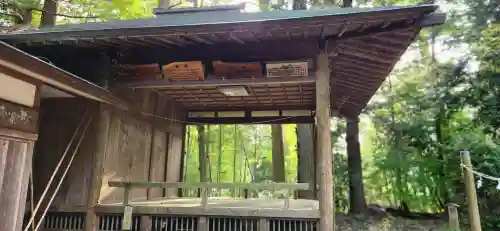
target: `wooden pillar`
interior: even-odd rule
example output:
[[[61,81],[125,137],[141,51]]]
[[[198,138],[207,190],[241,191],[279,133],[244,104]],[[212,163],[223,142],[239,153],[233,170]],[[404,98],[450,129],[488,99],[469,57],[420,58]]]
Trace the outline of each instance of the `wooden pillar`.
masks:
[[[468,206],[469,222],[471,231],[480,231],[482,230],[481,226],[479,209],[477,197],[476,187],[473,173],[470,169],[474,168],[471,163],[470,152],[468,151],[461,151],[460,153],[462,158],[463,164],[467,167],[464,169],[464,173],[466,188],[466,193]]]
[[[103,172],[103,164],[107,148],[110,129],[111,119],[110,111],[101,107],[99,114],[98,119],[95,123],[96,127],[95,131],[97,132],[96,137],[97,137],[93,160],[92,171],[90,186],[87,201],[86,210],[86,218],[84,226],[84,231],[92,231],[97,230],[98,223],[99,221],[97,215],[94,213],[93,206],[99,203],[100,194],[102,182]]]
[[[297,138],[298,160],[298,181],[301,183],[308,183],[310,188],[307,190],[299,191],[298,196],[301,199],[315,199],[315,175],[314,158],[315,154],[314,149],[314,124],[297,124]]]
[[[271,125],[272,133],[272,154],[273,176],[273,181],[276,182],[285,182],[286,179],[285,174],[284,148],[283,145],[283,135],[282,126],[279,124],[273,124]]]
[[[37,128],[38,112],[37,108],[39,104],[38,95],[39,89],[35,83],[28,82],[14,77],[18,73],[9,73],[7,70],[4,75],[0,75],[0,230],[5,231],[15,231],[22,230],[22,224],[25,208],[29,178],[31,172],[33,151],[34,143],[37,138]],[[12,86],[16,86],[15,90],[11,90]],[[0,68],[0,73],[4,70]]]
[[[316,112],[317,134],[318,168],[320,173],[319,192],[319,206],[320,214],[319,231],[329,231],[334,230],[333,197],[333,180],[332,167],[333,163],[332,154],[330,122],[330,77],[329,60],[327,54],[324,49],[320,49],[320,51],[316,58],[317,71],[316,90]]]

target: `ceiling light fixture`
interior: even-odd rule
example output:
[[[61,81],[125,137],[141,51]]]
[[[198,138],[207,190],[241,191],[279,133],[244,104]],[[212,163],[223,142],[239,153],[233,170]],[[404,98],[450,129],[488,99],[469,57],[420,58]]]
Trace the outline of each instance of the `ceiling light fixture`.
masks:
[[[227,87],[219,87],[219,91],[226,96],[240,96],[238,97],[244,96],[248,96],[248,93],[245,87],[243,86],[229,86]]]

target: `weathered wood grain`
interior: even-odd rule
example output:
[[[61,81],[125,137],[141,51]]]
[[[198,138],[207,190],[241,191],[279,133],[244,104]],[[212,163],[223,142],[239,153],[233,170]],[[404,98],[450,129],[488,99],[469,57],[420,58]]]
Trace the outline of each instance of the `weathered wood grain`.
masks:
[[[37,132],[37,128],[38,114],[36,110],[32,108],[22,106],[2,100],[0,100],[0,127],[8,128],[28,132],[35,133]]]
[[[95,230],[98,224],[98,219],[96,215],[93,210],[93,206],[98,202],[102,182],[103,166],[103,162],[105,157],[105,153],[109,137],[110,125],[110,112],[107,110],[101,107],[100,111],[100,115],[96,124],[96,140],[95,149],[92,162],[92,171],[89,186],[89,190],[86,207],[86,217],[84,227],[84,231],[91,231]]]
[[[331,142],[330,119],[330,91],[334,89],[330,89],[330,71],[328,57],[325,50],[321,49],[316,59],[317,65],[316,99],[317,133],[318,168],[320,173],[319,190],[320,218],[319,227],[319,231],[329,231],[333,229],[333,202],[333,182],[332,169],[333,163]]]
[[[22,229],[22,221],[25,209],[27,186],[28,185],[29,173],[31,171],[32,151],[33,141],[24,141],[26,142],[4,139],[0,139],[0,153],[2,157],[0,160],[0,170],[2,170],[1,176],[0,189],[0,230],[5,231],[16,231]]]
[[[159,214],[163,215],[168,214],[196,216],[197,215],[202,216],[259,217],[299,218],[310,218],[315,219],[319,218],[318,201],[314,200],[294,200],[290,201],[290,207],[286,209],[283,208],[283,200],[253,199],[217,198],[209,201],[206,207],[200,206],[200,198],[179,198],[175,199],[169,199],[150,201],[133,201],[129,203],[134,207],[134,215],[146,214],[151,215]],[[110,213],[123,214],[123,204],[100,204],[95,206],[95,213]]]
[[[91,101],[77,98],[59,99],[43,99],[40,104],[40,124],[39,131],[40,137],[35,146],[34,163],[34,189],[35,199],[38,200],[55,168],[78,125],[86,111],[89,113],[96,113],[96,103]],[[57,208],[71,206],[86,206],[91,179],[91,174],[93,158],[95,149],[96,133],[95,122],[98,120],[94,120],[93,124],[88,130],[76,155],[72,166],[69,170],[63,183],[55,199],[52,204],[52,208]],[[55,177],[56,182],[61,176],[60,174]],[[52,188],[47,193],[52,193]]]
[[[194,189],[198,188],[213,189],[224,189],[237,188],[250,189],[257,190],[255,189],[280,190],[286,189],[291,190],[306,190],[309,188],[309,184],[305,183],[229,183],[221,182],[217,183],[205,182],[167,182],[127,181],[109,181],[108,184],[109,187],[116,187],[123,188],[127,187],[138,188],[189,188]]]

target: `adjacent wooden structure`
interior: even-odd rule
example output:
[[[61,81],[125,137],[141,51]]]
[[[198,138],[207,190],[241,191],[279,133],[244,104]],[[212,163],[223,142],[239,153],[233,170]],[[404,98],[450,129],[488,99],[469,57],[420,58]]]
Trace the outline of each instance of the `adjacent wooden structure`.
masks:
[[[39,202],[49,179],[63,180],[59,192],[49,188],[46,192],[55,196],[49,210],[55,214],[44,219],[44,227],[53,230],[119,230],[123,224],[134,230],[203,231],[227,230],[276,231],[289,230],[332,231],[334,219],[332,161],[330,122],[331,116],[355,116],[359,114],[421,28],[444,23],[444,14],[434,14],[435,5],[366,9],[334,9],[323,11],[266,12],[251,14],[241,13],[239,7],[218,7],[207,9],[159,10],[156,18],[103,23],[72,25],[0,35],[0,39],[21,48],[30,55],[5,44],[0,44],[0,81],[13,81],[24,87],[25,91],[7,91],[0,86],[0,113],[0,205],[10,213],[0,215],[2,230],[20,230],[32,154],[34,159],[34,201]],[[207,198],[208,188],[221,186],[200,184],[202,199],[189,199],[187,208],[180,206],[176,188],[187,186],[180,183],[185,125],[191,123],[221,124],[226,123],[304,123],[315,124],[314,144],[301,154],[309,153],[308,168],[318,170],[302,176],[312,190],[307,197],[318,200],[284,201],[285,208],[275,207],[276,201],[253,201],[222,199],[214,203]],[[83,138],[81,148],[74,148],[75,159],[67,175],[52,173],[83,114],[91,117],[90,128]],[[293,62],[308,63],[299,70],[308,75],[293,77],[290,71],[279,77],[267,77],[264,67],[267,63]],[[155,69],[145,74],[126,79],[118,72],[137,65],[147,65]],[[232,68],[249,62],[252,68],[239,78]],[[214,65],[237,63],[222,71],[214,72]],[[162,183],[146,183],[147,187],[131,188],[137,181]],[[224,93],[228,86],[239,91],[237,96]],[[263,203],[270,203],[268,209],[256,209]],[[171,78],[176,73],[182,73],[183,78]],[[196,68],[187,64],[192,61],[198,63]],[[132,216],[122,217],[124,211]],[[193,201],[202,205],[193,207]],[[50,64],[34,57],[46,59]],[[258,76],[255,70],[263,71]]]

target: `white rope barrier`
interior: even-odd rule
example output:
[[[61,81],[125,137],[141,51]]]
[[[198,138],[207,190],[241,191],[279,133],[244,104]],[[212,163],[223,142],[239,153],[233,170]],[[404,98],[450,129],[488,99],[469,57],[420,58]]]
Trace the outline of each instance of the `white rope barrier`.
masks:
[[[500,177],[496,177],[483,173],[477,171],[473,169],[472,170],[472,166],[468,166],[461,163],[460,166],[470,171],[474,174],[480,177],[479,178],[479,179],[476,184],[477,184],[477,188],[478,188],[482,187],[483,183],[483,178],[491,180],[498,182],[498,184],[496,188],[498,190],[500,190]]]

